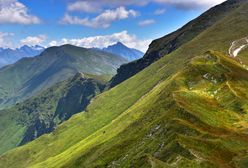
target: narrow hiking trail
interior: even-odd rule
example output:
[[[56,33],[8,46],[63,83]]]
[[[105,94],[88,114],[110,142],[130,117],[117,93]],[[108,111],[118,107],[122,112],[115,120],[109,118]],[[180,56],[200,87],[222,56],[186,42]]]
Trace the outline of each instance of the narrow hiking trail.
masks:
[[[232,57],[237,57],[240,52],[247,47],[248,47],[248,37],[243,38],[238,40],[233,41],[230,48],[229,49],[229,55]]]

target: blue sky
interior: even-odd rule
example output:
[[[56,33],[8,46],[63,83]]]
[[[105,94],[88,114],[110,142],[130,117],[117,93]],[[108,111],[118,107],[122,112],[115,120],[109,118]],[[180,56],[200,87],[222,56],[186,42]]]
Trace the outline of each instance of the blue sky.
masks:
[[[139,49],[145,51],[152,40],[165,35],[179,28],[189,21],[196,17],[209,8],[224,1],[225,0],[141,0],[66,0],[0,0],[0,47],[9,47],[14,48],[25,44],[30,45],[41,45],[46,46],[61,45],[67,43],[85,47],[105,47],[114,43],[120,41],[130,47]]]

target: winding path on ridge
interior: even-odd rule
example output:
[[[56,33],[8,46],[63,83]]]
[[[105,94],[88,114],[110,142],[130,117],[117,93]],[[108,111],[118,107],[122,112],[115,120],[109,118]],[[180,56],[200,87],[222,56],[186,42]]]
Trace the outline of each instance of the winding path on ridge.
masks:
[[[232,57],[237,57],[240,52],[247,47],[248,47],[248,37],[243,38],[238,40],[233,41],[230,48],[229,49],[229,55]]]

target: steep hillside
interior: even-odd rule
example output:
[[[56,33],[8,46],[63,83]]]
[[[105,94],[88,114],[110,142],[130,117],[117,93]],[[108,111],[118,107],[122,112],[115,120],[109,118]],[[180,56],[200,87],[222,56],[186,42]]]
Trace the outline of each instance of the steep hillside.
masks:
[[[133,61],[138,59],[142,57],[145,54],[140,51],[135,49],[129,48],[120,42],[119,42],[115,44],[106,48],[103,48],[103,52],[104,51],[117,55],[121,56],[129,61]]]
[[[247,125],[248,109],[247,85],[248,77],[247,65],[241,64],[242,58],[233,58],[228,55],[228,50],[232,42],[247,36],[248,32],[248,19],[244,13],[248,13],[248,1],[236,10],[231,10],[226,17],[174,52],[161,59],[131,78],[114,88],[98,96],[94,100],[87,108],[87,112],[75,115],[69,120],[60,125],[52,134],[45,135],[32,142],[8,152],[0,157],[0,164],[3,168],[42,167],[143,167],[207,167],[211,168],[216,167],[230,168],[237,167],[247,167],[248,159],[247,151],[248,147]]]
[[[93,98],[98,94],[103,91],[104,87],[104,81],[100,80],[98,76],[91,76],[78,73],[72,78],[65,81],[59,83],[40,94],[14,106],[14,107],[0,111],[0,143],[2,144],[0,147],[0,154],[18,145],[22,145],[37,138],[42,135],[50,132],[59,124],[68,119],[73,115],[84,110],[91,100]]]
[[[48,88],[57,83],[67,79],[72,76],[79,72],[95,75],[111,76],[115,74],[117,69],[121,64],[126,63],[126,60],[120,57],[105,52],[82,48],[69,45],[65,45],[60,47],[52,47],[47,49],[39,56],[31,58],[25,58],[12,65],[7,66],[1,69],[0,70],[0,108],[4,106],[13,104],[20,101],[32,96],[38,93],[43,90]]]
[[[174,51],[183,45],[188,42],[207,29],[225,17],[232,10],[238,7],[247,0],[230,0],[220,5],[219,5],[209,10],[194,20],[190,22],[178,30],[159,39],[153,41],[144,57],[138,60],[121,66],[118,70],[117,75],[114,76],[109,85],[111,87],[113,87],[124,81],[142,70],[147,67],[154,62],[164,56]]]

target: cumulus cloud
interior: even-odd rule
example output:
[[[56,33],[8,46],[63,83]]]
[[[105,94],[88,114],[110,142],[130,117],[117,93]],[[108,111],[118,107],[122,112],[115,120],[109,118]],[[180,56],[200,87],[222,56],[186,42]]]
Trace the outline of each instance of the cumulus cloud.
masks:
[[[137,0],[117,0],[100,0],[102,1],[96,0],[77,0],[74,2],[69,4],[67,8],[68,11],[75,11],[79,12],[92,13],[97,12],[101,10],[105,7],[108,8],[113,8],[122,6],[135,5],[145,5],[150,1],[148,0],[141,0],[143,1]]]
[[[227,0],[124,0],[118,0],[120,1],[114,0],[116,1],[110,0],[100,0],[102,1],[96,0],[78,0],[73,3],[69,4],[68,9],[70,9],[70,11],[76,11],[91,12],[95,9],[92,8],[102,9],[103,8],[111,7],[111,8],[120,6],[139,5],[145,5],[149,3],[153,3],[166,4],[172,5],[178,8],[185,10],[189,10],[203,8],[208,8],[215,5],[219,4]],[[93,10],[88,10],[85,8],[86,6],[90,9],[92,9]],[[80,5],[80,4],[83,4],[81,8]]]
[[[144,39],[146,40],[138,39],[135,35],[131,35],[126,31],[122,31],[122,32],[111,34],[112,35],[98,36],[90,37],[78,39],[70,39],[64,38],[59,41],[51,41],[49,45],[52,46],[56,46],[66,44],[70,44],[82,47],[91,48],[103,48],[114,44],[118,42],[121,42],[131,48],[135,48],[140,50],[144,52],[148,49],[148,47],[152,40],[150,39]]]
[[[149,20],[144,20],[140,22],[139,21],[139,26],[145,26],[150,25],[155,23],[155,20],[151,19],[147,19]]]
[[[12,33],[0,32],[0,47],[3,48],[13,48],[14,46],[13,41],[12,37],[13,39],[14,34]]]
[[[215,5],[219,4],[227,0],[154,0],[155,2],[163,4],[167,4],[172,5],[180,9],[188,10],[195,9],[204,8],[208,8]]]
[[[27,24],[37,24],[41,22],[39,18],[28,13],[28,9],[25,5],[21,3],[16,0],[0,0],[0,24],[3,23],[8,23]]]
[[[76,16],[72,16],[68,14],[65,14],[64,18],[61,21],[62,24],[70,24],[81,25],[96,28],[108,28],[114,21],[126,19],[130,17],[135,17],[139,14],[136,11],[132,10],[126,10],[126,8],[124,7],[120,7],[114,10],[106,10],[102,13],[94,18],[91,19],[87,18],[80,18]]]
[[[54,40],[50,42],[49,44],[50,48],[52,46],[58,46],[60,44],[55,40]]]
[[[100,11],[101,9],[99,7],[98,3],[94,2],[78,1],[73,3],[72,3],[68,5],[67,10],[70,11],[84,12],[87,13],[95,13]]]
[[[166,9],[158,9],[153,13],[156,15],[161,15],[165,13],[166,11]]]
[[[37,36],[29,36],[24,39],[23,39],[19,42],[23,45],[33,46],[37,45],[41,45],[47,38],[45,35],[39,35]]]

